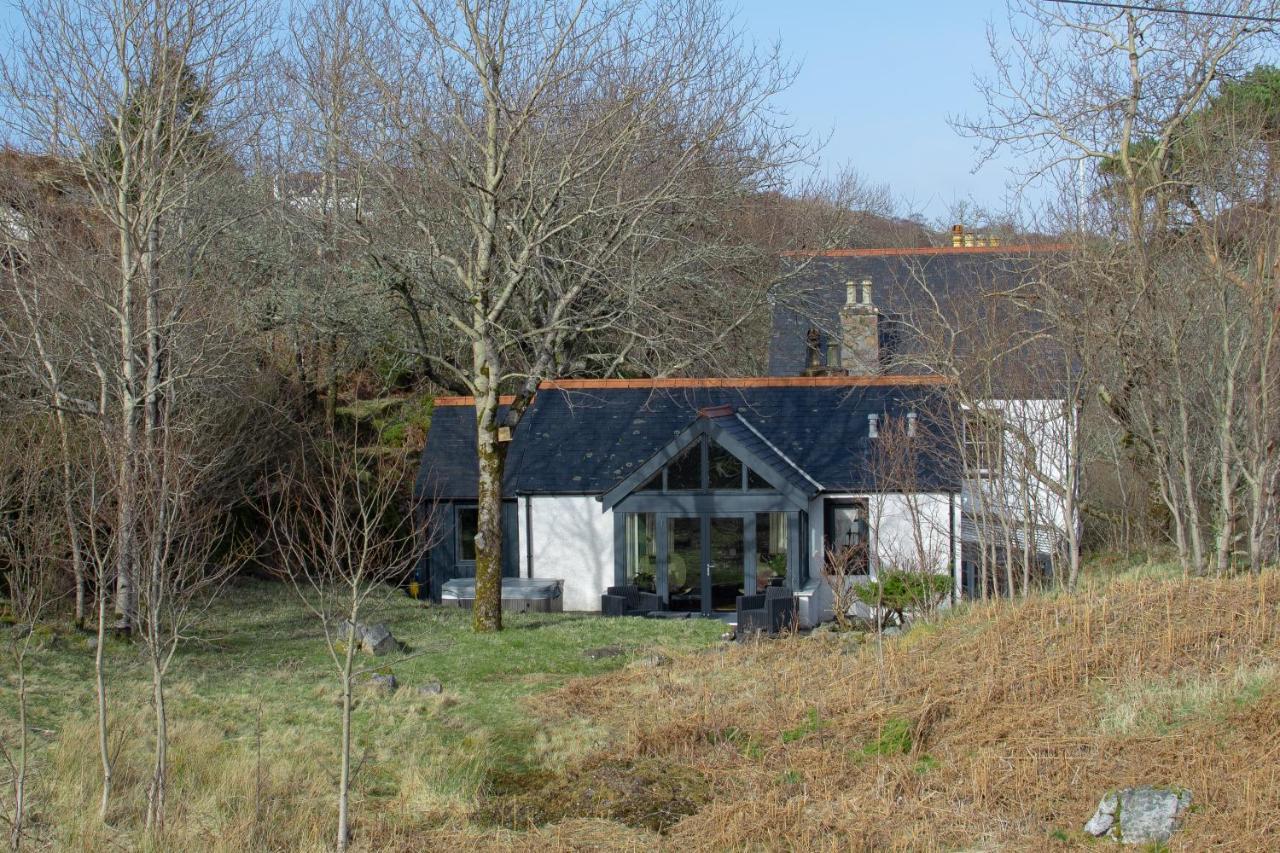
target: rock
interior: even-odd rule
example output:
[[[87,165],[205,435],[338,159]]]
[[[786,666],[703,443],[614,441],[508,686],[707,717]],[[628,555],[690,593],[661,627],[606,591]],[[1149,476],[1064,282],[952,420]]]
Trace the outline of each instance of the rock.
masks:
[[[721,634],[720,639],[727,642],[735,640],[736,636],[736,632],[734,630],[730,630],[725,632]]]
[[[1095,837],[1107,837],[1129,844],[1163,843],[1167,841],[1179,826],[1183,815],[1191,802],[1191,792],[1182,788],[1141,786],[1107,792],[1102,798],[1095,813],[1084,826],[1084,832]]]
[[[393,674],[387,674],[373,673],[369,679],[369,686],[372,691],[382,695],[390,695],[394,693],[399,686],[397,680]]]
[[[96,651],[98,644],[98,638],[95,636],[90,636],[86,638],[86,646],[89,651]]]
[[[583,653],[584,657],[591,660],[598,660],[621,656],[625,654],[625,650],[619,646],[614,645],[585,650]]]
[[[377,656],[382,656],[396,651],[400,646],[385,624],[381,623],[370,625],[355,623],[355,636],[361,648],[365,653]],[[345,634],[348,623],[343,621],[342,627]]]
[[[418,694],[424,696],[441,695],[443,691],[443,687],[440,681],[432,681],[418,687]]]

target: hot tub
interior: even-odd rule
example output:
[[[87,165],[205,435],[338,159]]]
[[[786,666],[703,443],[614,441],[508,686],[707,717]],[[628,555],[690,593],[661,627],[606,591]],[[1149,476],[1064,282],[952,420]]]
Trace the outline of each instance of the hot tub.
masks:
[[[534,612],[563,612],[563,580],[557,579],[503,577],[502,582],[502,610],[515,613]],[[469,609],[473,606],[475,597],[475,580],[471,578],[459,578],[445,582],[441,588],[441,602],[445,605]]]

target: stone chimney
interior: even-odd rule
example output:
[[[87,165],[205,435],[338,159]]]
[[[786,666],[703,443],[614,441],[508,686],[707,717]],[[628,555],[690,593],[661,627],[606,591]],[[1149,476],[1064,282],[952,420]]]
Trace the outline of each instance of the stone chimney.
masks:
[[[841,366],[851,375],[872,375],[880,372],[879,333],[879,313],[874,304],[871,279],[867,278],[862,280],[860,289],[851,281],[846,282],[846,302],[840,312],[842,338],[841,353]]]

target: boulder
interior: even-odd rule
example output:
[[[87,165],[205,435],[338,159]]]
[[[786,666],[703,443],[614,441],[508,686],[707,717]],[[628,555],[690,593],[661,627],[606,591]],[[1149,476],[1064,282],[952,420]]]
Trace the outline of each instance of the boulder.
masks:
[[[355,623],[355,638],[360,647],[365,653],[376,656],[382,656],[398,650],[399,644],[385,624],[381,623],[366,625],[362,623]],[[343,629],[345,634],[348,623],[344,622]]]
[[[390,695],[395,693],[399,686],[397,680],[393,674],[372,673],[369,679],[369,687],[374,692],[383,695]]]
[[[1191,801],[1191,791],[1181,788],[1141,786],[1110,791],[1103,796],[1094,814],[1084,826],[1084,832],[1095,837],[1107,837],[1129,844],[1165,843],[1179,826],[1182,818]]]
[[[666,666],[672,663],[672,659],[661,653],[653,653],[637,659],[632,665],[636,667],[647,667],[654,668]]]
[[[419,695],[426,696],[440,695],[443,691],[443,687],[440,681],[432,681],[418,687],[418,691]]]

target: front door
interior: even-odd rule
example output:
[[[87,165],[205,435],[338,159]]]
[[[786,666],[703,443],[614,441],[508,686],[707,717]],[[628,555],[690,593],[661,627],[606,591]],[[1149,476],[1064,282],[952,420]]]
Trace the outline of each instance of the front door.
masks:
[[[706,614],[735,610],[737,596],[744,594],[747,576],[747,516],[739,515],[715,516],[673,516],[667,517],[666,583],[669,605],[672,610],[691,611]]]

